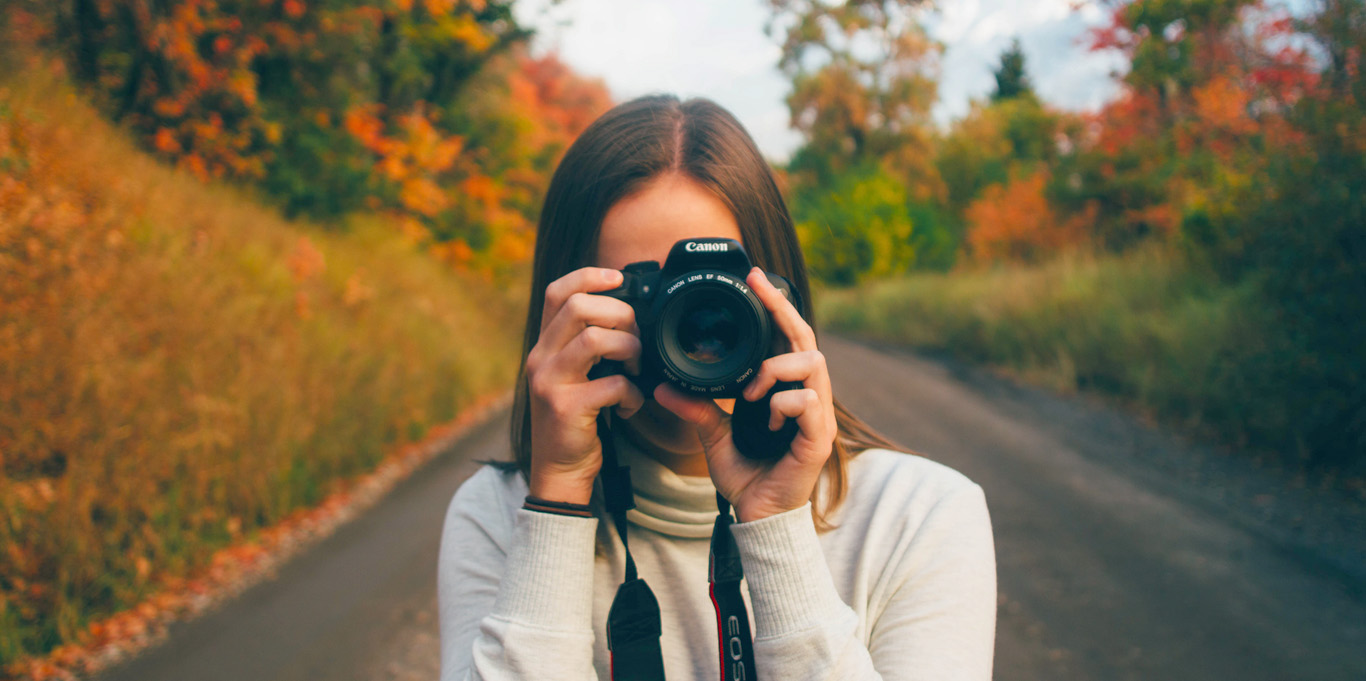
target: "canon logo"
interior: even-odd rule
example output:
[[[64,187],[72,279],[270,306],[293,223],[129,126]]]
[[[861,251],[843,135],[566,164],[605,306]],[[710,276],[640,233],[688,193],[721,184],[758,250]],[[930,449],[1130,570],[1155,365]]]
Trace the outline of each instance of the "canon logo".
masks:
[[[685,245],[685,251],[690,252],[722,252],[728,250],[728,244],[724,243],[706,243],[690,242]]]

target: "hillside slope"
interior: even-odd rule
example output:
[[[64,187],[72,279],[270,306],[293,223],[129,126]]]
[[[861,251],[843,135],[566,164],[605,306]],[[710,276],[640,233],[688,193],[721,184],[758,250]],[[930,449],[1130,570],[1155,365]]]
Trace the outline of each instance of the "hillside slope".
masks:
[[[19,658],[87,637],[89,624],[203,571],[216,550],[249,543],[258,532],[338,491],[399,446],[446,422],[480,397],[506,390],[516,369],[518,313],[509,287],[453,272],[425,256],[380,216],[324,226],[287,221],[240,189],[202,184],[149,158],[72,91],[59,66],[29,54],[4,54],[0,74],[0,548],[0,670]]]

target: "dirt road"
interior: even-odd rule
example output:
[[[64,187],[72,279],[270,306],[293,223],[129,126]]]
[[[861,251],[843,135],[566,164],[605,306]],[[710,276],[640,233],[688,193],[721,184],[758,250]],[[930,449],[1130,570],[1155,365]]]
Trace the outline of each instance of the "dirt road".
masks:
[[[1016,386],[981,371],[829,338],[823,340],[837,392],[850,408],[896,441],[965,472],[985,488],[996,535],[1000,595],[995,677],[1004,681],[1044,679],[1283,680],[1366,680],[1366,504],[1341,494],[1293,485],[1236,457],[1187,444],[1109,408]],[[278,577],[198,620],[175,627],[166,643],[100,678],[106,681],[251,680],[255,681],[436,679],[439,668],[434,575],[441,521],[449,497],[479,459],[499,457],[505,448],[504,420],[499,417],[418,473],[373,510],[282,569]]]

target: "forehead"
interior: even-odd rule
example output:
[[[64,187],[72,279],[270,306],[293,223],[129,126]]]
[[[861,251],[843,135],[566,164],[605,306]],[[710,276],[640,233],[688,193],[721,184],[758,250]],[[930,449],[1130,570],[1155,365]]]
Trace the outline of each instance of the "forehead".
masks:
[[[595,262],[597,266],[620,269],[629,263],[650,260],[663,262],[673,244],[682,239],[702,237],[719,237],[741,240],[737,221],[724,202],[700,183],[684,175],[670,172],[653,179],[638,191],[620,200],[609,209],[601,225]]]

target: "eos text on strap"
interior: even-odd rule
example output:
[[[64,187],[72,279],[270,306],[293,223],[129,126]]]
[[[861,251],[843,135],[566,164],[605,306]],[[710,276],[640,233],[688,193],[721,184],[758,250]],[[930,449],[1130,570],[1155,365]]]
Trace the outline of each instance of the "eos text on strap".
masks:
[[[648,585],[638,576],[627,538],[626,511],[635,506],[628,467],[619,466],[606,412],[598,416],[598,433],[603,449],[603,465],[601,472],[606,507],[622,541],[626,556],[625,576],[608,613],[607,638],[610,653],[612,681],[665,681],[660,644],[661,618],[658,602]],[[748,614],[740,588],[744,572],[730,527],[733,522],[728,501],[717,493],[718,514],[711,541],[708,576],[711,599],[718,615],[719,679],[723,681],[755,681],[757,677]]]

